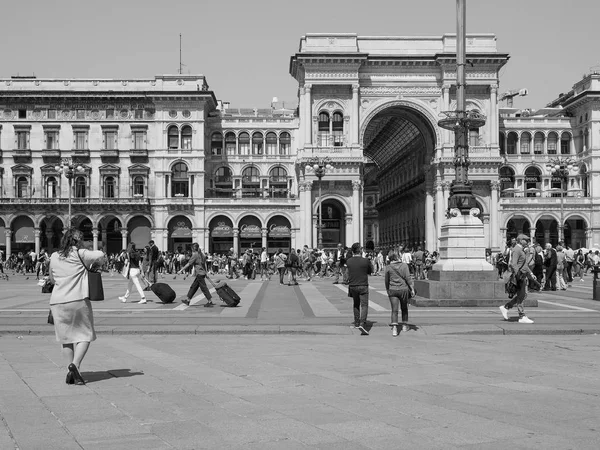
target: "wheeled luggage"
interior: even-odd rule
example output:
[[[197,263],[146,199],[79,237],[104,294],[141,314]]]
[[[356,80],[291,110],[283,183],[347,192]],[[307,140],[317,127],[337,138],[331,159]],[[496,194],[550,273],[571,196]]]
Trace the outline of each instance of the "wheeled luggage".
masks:
[[[164,283],[155,283],[150,286],[151,291],[164,303],[171,303],[175,300],[176,296],[175,292],[168,284]]]
[[[216,290],[217,294],[226,305],[230,307],[235,307],[239,304],[241,299],[237,293],[224,281],[220,281],[214,282],[208,276],[206,277]]]

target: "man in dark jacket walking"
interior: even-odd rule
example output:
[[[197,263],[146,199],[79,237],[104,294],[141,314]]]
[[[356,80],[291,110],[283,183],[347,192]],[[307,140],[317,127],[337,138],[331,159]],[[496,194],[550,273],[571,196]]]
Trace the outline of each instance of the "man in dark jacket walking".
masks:
[[[550,243],[547,243],[546,246],[545,263],[546,269],[546,279],[545,284],[543,290],[546,291],[551,290],[556,292],[556,274],[557,266],[558,262],[557,253]]]
[[[195,270],[195,278],[187,294],[187,299],[182,300],[182,303],[189,305],[192,298],[199,288],[206,297],[207,303],[203,306],[210,307],[214,305],[212,301],[212,296],[206,284],[205,278],[206,276],[206,260],[205,256],[199,248],[199,244],[195,243],[192,246],[192,256],[186,265],[180,269],[179,273],[184,273],[186,269],[193,266]]]
[[[499,307],[501,313],[505,320],[508,320],[508,310],[515,306],[517,307],[519,315],[518,323],[533,324],[533,320],[528,318],[523,307],[523,303],[527,296],[527,287],[528,273],[531,271],[527,263],[527,257],[524,251],[529,242],[529,237],[522,234],[517,237],[517,243],[512,249],[509,269],[515,276],[517,288],[517,293],[509,302],[504,305]]]
[[[366,328],[367,317],[369,304],[369,289],[368,276],[374,271],[370,260],[361,256],[361,247],[358,242],[353,244],[351,248],[353,256],[346,261],[348,273],[348,281],[349,285],[348,292],[348,296],[353,298],[354,326],[360,330],[362,335],[370,334]]]

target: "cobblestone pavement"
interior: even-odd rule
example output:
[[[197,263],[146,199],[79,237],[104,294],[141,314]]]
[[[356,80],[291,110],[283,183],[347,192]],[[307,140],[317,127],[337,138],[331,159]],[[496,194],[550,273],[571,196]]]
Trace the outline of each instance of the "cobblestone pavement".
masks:
[[[58,345],[51,336],[0,336],[0,449],[41,450],[100,449],[318,449],[337,450],[414,448],[423,449],[597,449],[600,445],[600,386],[598,382],[600,343],[599,336],[430,336],[408,332],[394,338],[388,330],[365,337],[357,335],[306,336],[300,335],[187,335],[101,336],[92,345],[82,367],[86,386],[69,386],[64,383],[66,371]]]

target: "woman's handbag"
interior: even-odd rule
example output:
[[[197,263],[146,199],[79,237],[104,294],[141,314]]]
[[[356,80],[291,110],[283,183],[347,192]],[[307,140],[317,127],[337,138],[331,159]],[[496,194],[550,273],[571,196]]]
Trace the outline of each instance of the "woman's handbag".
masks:
[[[54,324],[54,321],[51,309],[50,308],[47,320],[48,325],[49,324]]]
[[[51,279],[47,279],[42,286],[41,292],[44,293],[52,293],[54,286],[54,284],[49,280]]]
[[[77,253],[82,264],[88,273],[88,279],[89,291],[88,296],[90,301],[100,301],[104,300],[104,294],[102,281],[101,272],[95,271],[90,269],[86,267],[78,251]]]
[[[124,265],[121,274],[122,272],[123,277],[128,278],[129,278],[130,265],[129,258],[125,263]]]

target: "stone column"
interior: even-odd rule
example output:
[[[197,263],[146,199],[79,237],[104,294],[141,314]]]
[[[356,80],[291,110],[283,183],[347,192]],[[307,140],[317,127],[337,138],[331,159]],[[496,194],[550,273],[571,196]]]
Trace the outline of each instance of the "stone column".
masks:
[[[352,183],[352,190],[353,188],[352,199],[352,242],[360,242],[360,198],[361,192],[362,182],[357,180],[353,180]]]
[[[499,249],[499,251],[504,251],[505,246],[504,243],[506,242],[507,228],[505,227],[500,227],[500,238],[503,243]]]
[[[312,145],[312,101],[311,92],[312,84],[305,84],[304,88],[305,90],[305,145]]]
[[[432,249],[436,248],[435,241],[435,231],[434,208],[434,202],[433,193],[430,187],[426,190],[425,213],[425,240],[427,249]]]
[[[239,250],[240,252],[239,245],[239,228],[235,227],[233,229],[233,244],[234,252],[238,254],[239,256]]]
[[[490,86],[490,118],[489,122],[490,124],[489,129],[491,134],[490,141],[491,146],[498,146],[499,132],[498,103],[497,95],[498,89],[498,84],[494,84]]]
[[[291,248],[297,249],[296,240],[296,229],[293,228],[290,230],[291,234]]]
[[[491,240],[490,245],[493,250],[498,250],[498,235],[497,231],[500,225],[498,222],[498,199],[500,187],[500,182],[495,180],[490,182],[490,220]]]
[[[5,257],[7,261],[8,259],[12,253],[12,230],[5,230],[5,235],[6,253]]]
[[[261,231],[262,243],[262,247],[267,248],[267,243],[268,229],[266,228],[262,228]]]
[[[211,253],[215,251],[211,249],[210,248],[210,229],[208,228],[204,228],[204,250],[205,248],[207,252],[210,251]]]
[[[443,186],[443,182],[439,181],[435,183],[436,200],[435,198],[435,209],[436,213],[435,218],[435,234],[433,243],[428,243],[428,245],[431,244],[428,249],[431,252],[437,250],[441,226],[444,220],[446,207],[444,203]]]
[[[40,229],[36,227],[34,230],[34,245],[36,254],[39,254],[41,249],[40,238],[41,231]]]
[[[346,226],[345,231],[345,242],[342,242],[342,244],[347,246],[350,247],[353,243],[351,240],[353,224],[354,216],[352,215],[346,214],[345,219]]]
[[[93,250],[96,251],[98,250],[98,237],[99,231],[98,233],[98,228],[94,227],[92,230],[93,240]]]
[[[306,243],[310,245],[313,241],[314,231],[316,229],[313,225],[312,194],[313,185],[313,181],[308,181],[308,180],[304,182],[305,196],[305,202],[304,206],[305,212],[305,220],[304,224],[305,230],[305,239]]]
[[[358,145],[359,139],[359,126],[360,122],[359,117],[360,110],[359,105],[359,84],[352,84],[352,108],[351,131],[351,135],[350,143],[353,145]]]
[[[122,238],[122,249],[127,249],[127,247],[128,241],[127,243],[128,230],[124,229],[121,230]]]

